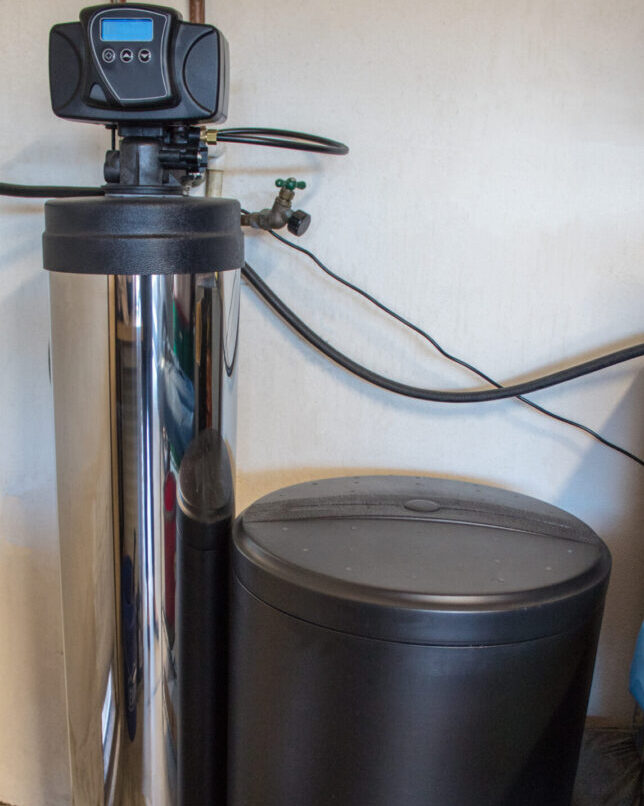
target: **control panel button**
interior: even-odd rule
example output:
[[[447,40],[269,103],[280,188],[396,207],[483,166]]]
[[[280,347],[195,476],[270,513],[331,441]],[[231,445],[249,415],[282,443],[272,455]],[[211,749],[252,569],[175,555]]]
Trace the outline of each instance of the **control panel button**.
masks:
[[[102,57],[103,61],[107,63],[111,63],[115,60],[116,56],[115,51],[111,48],[105,48],[102,52]]]
[[[145,63],[150,62],[151,58],[151,53],[149,49],[145,48],[138,51],[138,58],[140,62]]]
[[[120,53],[120,58],[122,62],[127,63],[131,62],[134,57],[133,51],[128,48],[124,48]]]

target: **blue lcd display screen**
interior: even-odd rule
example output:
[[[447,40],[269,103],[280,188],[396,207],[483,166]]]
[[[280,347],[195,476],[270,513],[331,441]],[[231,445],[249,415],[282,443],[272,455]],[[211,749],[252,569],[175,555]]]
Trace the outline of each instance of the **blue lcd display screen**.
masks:
[[[153,38],[153,20],[149,18],[111,18],[106,18],[101,21],[101,40],[111,42],[150,42]]]

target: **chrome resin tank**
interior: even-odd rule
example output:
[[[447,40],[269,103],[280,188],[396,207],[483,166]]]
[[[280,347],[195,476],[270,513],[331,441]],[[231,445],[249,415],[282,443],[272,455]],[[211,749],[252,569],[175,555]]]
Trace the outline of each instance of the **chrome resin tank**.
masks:
[[[169,234],[158,222],[137,223],[151,232],[148,260],[135,233],[124,233],[139,251],[134,264],[121,273],[114,270],[120,248],[118,243],[102,265],[90,253],[87,273],[73,260],[68,261],[70,229],[82,262],[83,244],[106,236],[89,232],[82,222],[91,221],[96,231],[109,227],[99,216],[123,215],[123,205],[137,205],[135,199],[49,202],[45,238],[45,267],[49,267],[52,321],[51,363],[54,394],[65,668],[73,798],[77,806],[101,804],[163,806],[183,801],[177,789],[178,728],[177,597],[176,562],[179,467],[190,444],[205,431],[213,432],[223,447],[230,497],[236,426],[236,365],[242,244],[237,203],[219,199],[197,200],[229,205],[230,238],[239,245],[236,258],[228,251],[217,267],[216,230],[204,234],[210,245],[195,256],[188,244],[175,274],[168,262],[180,252],[181,220]],[[163,249],[166,237],[168,261],[155,261],[155,250]],[[196,269],[210,262],[210,271],[191,271],[190,260]],[[173,199],[170,204],[184,211],[183,199]],[[148,270],[136,274],[137,262]],[[191,210],[195,199],[184,200]]]

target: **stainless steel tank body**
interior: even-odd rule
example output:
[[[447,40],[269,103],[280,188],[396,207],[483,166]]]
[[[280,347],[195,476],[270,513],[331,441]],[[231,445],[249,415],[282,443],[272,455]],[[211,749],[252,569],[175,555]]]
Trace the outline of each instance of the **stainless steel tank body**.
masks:
[[[218,249],[203,223],[204,247],[195,254],[194,245],[164,245],[163,239],[194,238],[194,233],[176,233],[183,225],[164,227],[162,218],[185,200],[174,199],[156,222],[138,222],[133,228],[148,228],[149,260],[140,251],[118,272],[116,262],[129,244],[140,250],[141,234],[130,230],[110,242],[101,232],[100,215],[111,219],[125,205],[137,205],[136,199],[48,202],[44,253],[50,276],[52,327],[51,359],[54,396],[65,669],[73,800],[79,806],[102,804],[166,806],[182,800],[177,788],[177,646],[176,555],[177,535],[177,481],[182,458],[193,441],[206,430],[217,435],[230,468],[234,462],[236,419],[236,366],[242,245],[237,202],[198,200],[225,204],[232,252]],[[88,245],[103,238],[104,255],[92,254]],[[94,232],[87,232],[86,220],[93,220]],[[70,253],[69,239],[77,239]]]

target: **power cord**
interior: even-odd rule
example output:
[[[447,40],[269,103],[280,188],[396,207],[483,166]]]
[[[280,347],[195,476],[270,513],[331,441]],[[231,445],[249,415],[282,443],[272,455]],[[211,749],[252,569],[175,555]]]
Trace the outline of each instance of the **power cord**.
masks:
[[[380,309],[420,335],[432,344],[445,358],[466,368],[491,384],[495,389],[467,392],[435,390],[410,386],[377,374],[354,361],[329,344],[303,322],[258,275],[247,263],[242,272],[257,294],[302,337],[336,363],[364,380],[392,392],[415,398],[437,402],[472,403],[516,397],[538,411],[564,423],[580,429],[608,447],[621,453],[639,464],[644,466],[644,460],[627,450],[613,443],[583,424],[557,414],[525,398],[524,393],[553,386],[639,356],[644,355],[644,344],[639,344],[545,376],[539,377],[524,383],[505,387],[472,365],[450,354],[432,336],[392,310],[362,289],[341,277],[327,267],[310,251],[271,231],[272,236],[308,256],[331,277],[362,296]]]

